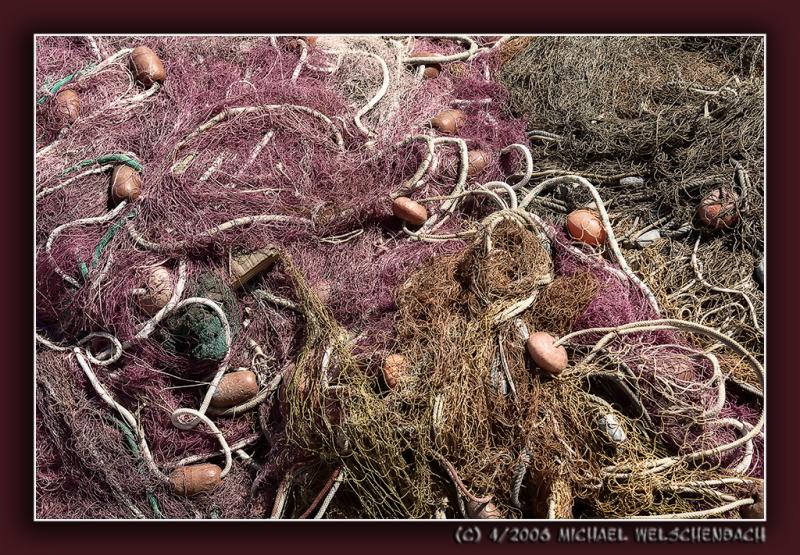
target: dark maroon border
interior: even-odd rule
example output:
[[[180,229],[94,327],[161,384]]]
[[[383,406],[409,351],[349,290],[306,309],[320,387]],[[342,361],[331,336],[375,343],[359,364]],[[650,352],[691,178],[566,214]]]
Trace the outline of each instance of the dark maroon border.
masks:
[[[798,281],[797,155],[796,151],[799,53],[792,8],[768,6],[766,2],[732,0],[709,2],[675,0],[659,3],[634,0],[612,3],[608,1],[529,2],[513,8],[511,2],[462,2],[451,7],[442,2],[400,0],[391,11],[387,2],[363,1],[351,8],[336,0],[317,6],[310,2],[247,2],[237,9],[233,2],[191,2],[127,3],[92,0],[88,2],[26,2],[3,6],[3,95],[7,95],[3,130],[4,178],[0,181],[3,239],[3,317],[4,359],[1,408],[3,420],[2,483],[2,543],[8,552],[57,554],[99,552],[115,555],[127,553],[223,553],[246,549],[252,553],[285,552],[286,548],[314,552],[361,547],[381,554],[408,553],[411,547],[438,554],[475,549],[453,542],[453,523],[349,523],[316,525],[243,523],[219,524],[33,523],[31,434],[32,302],[32,130],[31,119],[32,45],[34,32],[294,32],[463,32],[764,32],[768,34],[769,213],[770,295],[768,322],[769,398],[769,515],[766,546],[778,553],[794,544],[799,522],[797,491],[798,450],[794,407],[798,386],[796,357],[790,357],[789,335],[796,336],[793,287]],[[592,545],[596,553],[697,549],[735,553],[754,549],[744,544],[683,545]],[[551,543],[546,546],[504,546],[510,550],[573,550],[582,546]]]

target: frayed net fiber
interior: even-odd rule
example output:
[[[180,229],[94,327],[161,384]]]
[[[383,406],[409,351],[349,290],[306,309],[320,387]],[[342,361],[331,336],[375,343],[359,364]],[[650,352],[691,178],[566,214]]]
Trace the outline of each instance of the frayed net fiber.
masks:
[[[741,286],[757,256],[764,225],[747,219],[763,200],[759,149],[742,144],[746,160],[731,170],[740,222],[729,229],[701,230],[689,208],[717,185],[728,161],[715,159],[703,167],[696,154],[717,147],[707,135],[686,133],[680,146],[699,181],[676,180],[683,169],[662,163],[646,117],[629,113],[634,91],[619,99],[598,84],[595,96],[554,100],[545,93],[564,86],[555,75],[581,52],[606,52],[616,68],[634,54],[661,71],[652,49],[668,48],[672,65],[696,70],[686,80],[704,79],[719,93],[711,112],[726,141],[739,127],[759,136],[749,115],[759,108],[758,64],[743,56],[755,46],[710,39],[704,44],[518,37],[304,36],[39,36],[36,43],[36,509],[38,518],[174,519],[353,518],[591,518],[740,516],[756,510],[763,498],[763,294]],[[593,210],[604,239],[588,245],[564,230],[567,214],[578,209]],[[654,101],[691,96],[654,69],[648,94]],[[565,364],[550,371],[529,339],[544,333]],[[616,101],[615,125],[589,132],[589,112],[606,108]],[[619,185],[627,176],[656,180],[653,196]],[[634,240],[644,226],[665,232],[645,249]],[[727,92],[729,73],[738,71],[749,88]],[[739,102],[745,110],[741,119],[712,111]],[[689,108],[677,110],[675,124],[694,125]],[[737,263],[736,282],[722,275]],[[617,134],[627,124],[637,133]]]

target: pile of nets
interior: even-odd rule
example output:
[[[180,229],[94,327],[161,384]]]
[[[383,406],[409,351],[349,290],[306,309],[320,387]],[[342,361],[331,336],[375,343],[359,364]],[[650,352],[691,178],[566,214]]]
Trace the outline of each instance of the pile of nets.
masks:
[[[763,503],[763,296],[751,275],[763,249],[763,131],[754,117],[763,109],[763,71],[754,39],[491,37],[273,37],[38,37],[36,47],[36,514],[42,518],[575,518],[748,516]],[[736,224],[710,232],[691,220],[698,201],[723,183],[738,192]],[[591,246],[564,231],[565,216],[576,209],[593,210],[607,239]],[[566,368],[548,372],[529,353],[535,335],[547,334],[568,357]],[[585,82],[569,78],[576,60],[614,79],[575,68]],[[640,236],[656,228],[663,233],[643,248]],[[702,121],[692,119],[698,94]],[[150,61],[151,80],[140,66]]]
[[[652,276],[650,285],[670,314],[710,325],[730,334],[754,352],[763,355],[762,319],[764,256],[764,45],[762,37],[542,37],[528,38],[522,51],[502,67],[499,79],[509,88],[511,110],[527,120],[537,174],[577,173],[604,184],[604,199],[615,215],[615,228],[633,250],[628,261],[643,275]],[[695,210],[700,200],[721,187],[737,195],[737,224],[727,232],[698,240]],[[668,237],[679,241],[659,241]]]

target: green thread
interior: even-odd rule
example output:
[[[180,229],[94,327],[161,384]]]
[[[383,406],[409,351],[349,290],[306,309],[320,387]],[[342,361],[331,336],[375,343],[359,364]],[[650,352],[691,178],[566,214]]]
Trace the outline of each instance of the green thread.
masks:
[[[37,102],[38,105],[42,105],[46,100],[56,94],[61,87],[70,82],[76,77],[78,73],[76,72],[65,77],[56,82],[50,89],[48,93],[39,98]]]
[[[104,155],[97,158],[97,163],[102,165],[116,162],[124,164],[129,166],[138,172],[142,172],[142,165],[135,159],[125,154],[119,153],[114,153],[112,154]]]
[[[141,172],[143,168],[141,164],[135,159],[130,156],[123,153],[112,153],[110,154],[102,155],[94,159],[88,159],[82,160],[62,171],[61,175],[62,177],[80,169],[97,164],[97,165],[114,164],[124,164],[129,166],[138,172]]]
[[[92,261],[92,268],[95,268],[103,251],[116,234],[119,229],[129,220],[136,216],[139,210],[134,209],[127,213],[108,230],[101,239],[95,249]]]
[[[129,220],[138,214],[138,210],[134,209],[127,213],[108,229],[97,245],[94,251],[91,266],[92,269],[96,267],[103,252],[120,228]],[[84,261],[80,260],[78,262],[78,267],[84,280],[89,276],[89,269]]]
[[[67,76],[59,80],[50,88],[49,92],[38,99],[37,104],[41,105],[49,98],[53,96],[65,85],[71,82],[94,68],[96,64],[90,64],[90,65]]]
[[[127,445],[130,451],[134,454],[136,458],[140,458],[140,451],[134,435],[129,426],[124,422],[115,417],[111,416],[110,418],[117,426],[120,430]]]
[[[148,491],[147,495],[148,501],[154,514],[157,519],[164,519],[165,517],[161,511],[156,498],[152,491]]]
[[[194,305],[185,308],[178,313],[174,313],[164,320],[153,337],[162,344],[167,351],[182,356],[187,356],[197,361],[222,361],[229,349],[222,321],[216,313],[210,311],[208,307],[200,305]],[[236,337],[240,329],[239,310],[235,294],[223,281],[209,273],[200,275],[187,286],[188,296],[205,297],[219,304],[228,319],[232,339]]]
[[[134,435],[129,426],[124,422],[115,417],[111,416],[110,418],[117,426],[120,430],[127,446],[137,459],[140,459],[140,451]],[[152,490],[147,490],[147,500],[156,519],[164,519],[165,517],[161,510],[157,500]]]
[[[61,175],[64,176],[78,169],[84,168],[92,165],[121,164],[127,165],[138,172],[142,171],[143,167],[135,158],[123,153],[113,153],[100,156],[94,159],[85,159],[62,171]],[[136,215],[137,211],[133,210],[112,226],[103,237],[95,249],[91,265],[92,268],[96,267],[98,261],[103,251],[119,229],[126,221]],[[79,260],[77,264],[84,281],[89,276],[89,268],[83,261]]]

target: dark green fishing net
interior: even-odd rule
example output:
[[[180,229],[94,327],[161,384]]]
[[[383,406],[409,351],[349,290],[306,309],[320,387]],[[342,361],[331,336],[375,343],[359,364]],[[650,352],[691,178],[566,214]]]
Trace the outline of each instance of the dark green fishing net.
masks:
[[[224,326],[217,314],[209,308],[201,305],[190,305],[166,319],[160,331],[160,340],[165,349],[177,355],[185,356],[200,361],[219,361],[223,359],[227,351]],[[213,274],[203,274],[188,286],[188,296],[204,297],[214,301],[220,305],[227,317],[231,330],[232,340],[240,329],[240,317],[236,298],[231,289]]]

